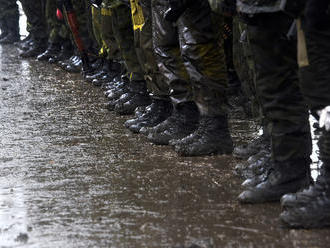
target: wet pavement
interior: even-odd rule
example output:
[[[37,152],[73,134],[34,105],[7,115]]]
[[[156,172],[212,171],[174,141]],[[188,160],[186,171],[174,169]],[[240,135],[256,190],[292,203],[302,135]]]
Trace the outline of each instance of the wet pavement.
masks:
[[[169,147],[151,145],[143,136],[132,134],[122,126],[127,117],[120,117],[108,112],[104,105],[106,101],[101,90],[83,81],[80,75],[67,73],[54,66],[31,60],[20,60],[17,50],[10,46],[1,46],[0,52],[0,247],[62,248],[73,247],[154,248],[164,247],[173,248],[194,247],[213,248],[260,247],[265,248],[328,247],[330,240],[330,230],[289,230],[281,227],[278,217],[281,210],[279,204],[241,205],[235,200],[240,191],[241,179],[234,175],[235,160],[230,156],[217,156],[202,158],[180,158]],[[236,143],[253,137],[255,128],[252,122],[233,120],[232,125]]]

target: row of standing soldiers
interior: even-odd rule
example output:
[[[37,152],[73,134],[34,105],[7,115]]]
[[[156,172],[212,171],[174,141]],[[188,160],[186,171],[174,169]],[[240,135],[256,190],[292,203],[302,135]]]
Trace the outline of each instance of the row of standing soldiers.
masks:
[[[22,51],[21,57],[35,57],[39,60],[57,64],[71,72],[79,72],[82,68],[85,79],[97,86],[102,86],[109,101],[106,107],[122,115],[135,114],[135,118],[126,121],[124,125],[133,132],[144,134],[153,144],[170,145],[182,156],[198,156],[214,154],[233,154],[239,158],[249,160],[244,165],[235,167],[246,180],[242,184],[244,191],[237,197],[241,203],[259,203],[281,201],[283,211],[280,217],[284,224],[290,227],[322,227],[330,225],[330,63],[330,29],[329,0],[119,0],[73,0],[72,4],[79,28],[79,33],[89,58],[87,67],[81,57],[81,50],[77,50],[72,35],[74,27],[67,25],[66,0],[20,0],[27,19],[29,36],[20,42],[18,8],[15,0],[0,0],[0,13],[1,44],[17,44]],[[234,148],[228,125],[228,115],[233,106],[240,107],[249,113],[257,114],[262,125],[263,133],[259,138],[248,144]],[[309,118],[311,114],[319,121],[318,134],[319,158],[323,165],[316,182],[311,179],[310,159],[312,144]]]

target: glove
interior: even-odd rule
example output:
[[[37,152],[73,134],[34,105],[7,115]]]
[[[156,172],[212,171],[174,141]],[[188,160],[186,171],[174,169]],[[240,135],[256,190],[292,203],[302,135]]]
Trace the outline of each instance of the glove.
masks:
[[[100,8],[102,3],[102,0],[90,0],[91,5],[95,7],[96,8]]]
[[[318,112],[319,117],[320,115],[319,124],[320,128],[323,128],[324,127],[326,131],[330,131],[330,106],[328,106],[323,109],[319,111]]]
[[[307,25],[308,28],[321,30],[329,27],[329,24],[330,18],[327,11],[328,11],[330,0],[309,0],[306,5],[305,14]]]
[[[170,22],[176,22],[185,11],[187,8],[193,5],[198,3],[198,0],[168,0],[168,4],[169,6],[168,10],[165,11],[164,15],[164,19]]]

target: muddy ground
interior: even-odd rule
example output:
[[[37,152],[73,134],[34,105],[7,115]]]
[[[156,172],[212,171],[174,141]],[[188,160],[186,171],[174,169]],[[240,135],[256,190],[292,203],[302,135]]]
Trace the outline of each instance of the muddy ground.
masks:
[[[55,66],[31,60],[23,60],[19,58],[17,49],[10,46],[1,46],[0,51],[0,247],[28,247],[44,248],[93,247],[134,248],[188,247],[247,248],[257,247],[266,248],[292,248],[329,247],[330,230],[289,230],[281,227],[278,217],[281,210],[279,204],[241,205],[235,200],[241,189],[241,179],[234,174],[234,167],[237,162],[230,156],[216,156],[200,158],[181,158],[169,147],[151,145],[142,135],[134,135],[122,126],[127,117],[121,117],[109,112],[105,108],[106,100],[101,90],[83,81],[80,75],[67,73]],[[236,144],[252,139],[256,131],[254,122],[235,119],[230,122]]]

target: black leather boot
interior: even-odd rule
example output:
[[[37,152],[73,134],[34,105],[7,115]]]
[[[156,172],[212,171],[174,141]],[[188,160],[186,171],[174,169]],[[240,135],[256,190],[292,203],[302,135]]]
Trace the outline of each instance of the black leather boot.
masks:
[[[262,149],[268,149],[266,148],[270,147],[270,139],[268,135],[261,135],[261,136],[245,145],[241,145],[234,148],[233,155],[234,157],[242,159],[246,159],[253,155],[258,153]]]
[[[214,154],[231,154],[233,150],[233,144],[228,127],[228,121],[226,116],[201,116],[199,124],[197,130],[188,136],[180,140],[175,142],[175,151],[179,153],[179,155],[184,156],[198,156]]]
[[[29,58],[36,57],[40,54],[44,52],[46,49],[47,44],[47,40],[34,40],[33,44],[29,47],[29,49],[21,53],[20,56],[24,58]]]
[[[173,108],[171,102],[168,100],[163,100],[153,99],[153,100],[152,104],[146,107],[144,114],[143,114],[139,117],[126,121],[124,125],[128,128],[134,133],[138,133],[141,128],[144,127],[153,127],[157,125],[165,120],[171,115],[172,109]]]
[[[37,56],[37,60],[42,61],[49,61],[49,59],[54,57],[58,56],[61,50],[61,45],[58,43],[50,43],[46,51],[41,54]]]
[[[199,112],[195,103],[193,102],[185,102],[179,104],[175,106],[174,110],[171,116],[161,123],[149,130],[147,138],[151,142],[155,144],[162,145],[168,145],[170,140],[175,139],[180,139],[186,136],[195,131],[198,125],[199,117]]]
[[[270,170],[265,180],[262,182],[244,191],[240,194],[238,198],[241,203],[261,203],[266,202],[279,201],[283,195],[289,193],[293,193],[298,191],[309,186],[311,182],[310,169],[309,170],[310,159],[300,159],[298,160],[278,163],[274,163],[273,169]]]
[[[151,102],[150,96],[149,95],[147,91],[146,82],[144,81],[131,81],[129,85],[129,93],[127,94],[131,94],[131,96],[128,100],[124,102],[120,102],[116,104],[115,109],[116,113],[120,114],[121,115],[128,115],[133,114],[135,109],[140,106],[148,106]]]

